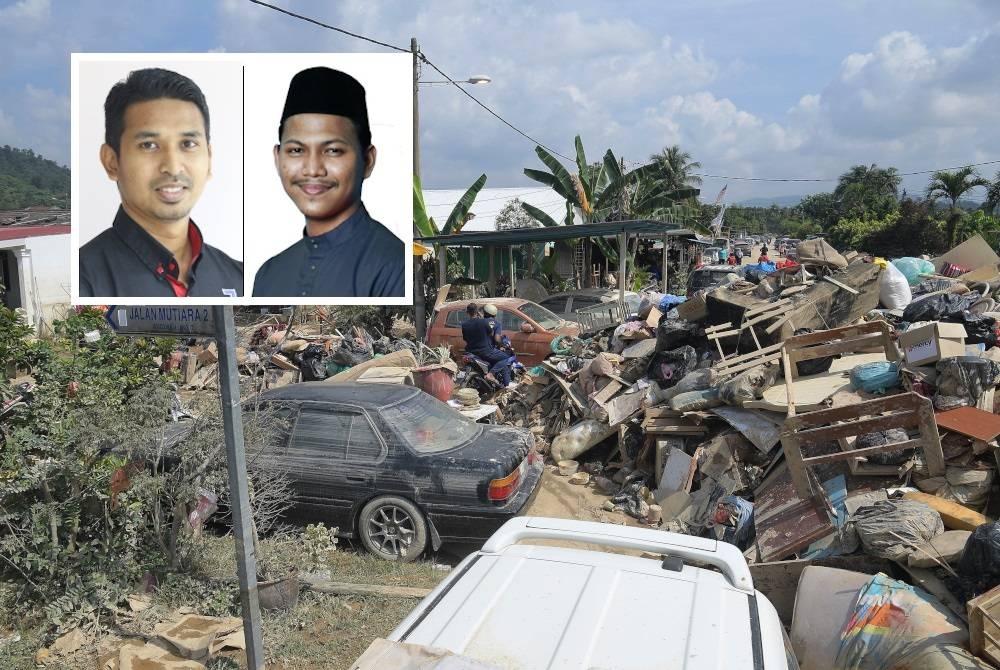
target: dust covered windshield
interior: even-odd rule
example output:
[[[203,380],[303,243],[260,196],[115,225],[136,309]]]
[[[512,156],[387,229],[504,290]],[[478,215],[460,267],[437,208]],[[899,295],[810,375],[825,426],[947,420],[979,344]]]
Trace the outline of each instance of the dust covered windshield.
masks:
[[[518,306],[519,310],[542,327],[546,329],[553,329],[559,327],[563,320],[551,311],[535,303],[527,302]]]
[[[416,453],[436,453],[452,449],[477,438],[483,429],[480,425],[463,416],[456,410],[425,393],[421,392],[381,409],[382,416]]]

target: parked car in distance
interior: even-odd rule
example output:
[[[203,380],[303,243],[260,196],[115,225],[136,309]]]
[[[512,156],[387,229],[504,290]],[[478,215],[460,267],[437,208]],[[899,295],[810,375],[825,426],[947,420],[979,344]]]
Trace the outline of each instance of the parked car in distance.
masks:
[[[611,668],[625,670],[645,668],[753,670],[798,670],[798,664],[773,604],[755,588],[745,559],[737,547],[718,541],[656,530],[584,521],[519,516],[505,524],[479,550],[463,560],[388,636],[389,641],[442,648],[475,660],[511,668]],[[653,553],[657,559],[566,547],[572,542]],[[537,540],[558,541],[560,546],[517,544]]]
[[[738,273],[738,268],[735,266],[715,264],[702,266],[690,272],[688,276],[686,293],[687,297],[691,297],[700,290],[707,289],[724,283],[730,273]]]
[[[578,323],[565,320],[535,302],[517,298],[486,298],[473,301],[465,300],[446,303],[437,311],[427,332],[426,343],[430,346],[450,346],[453,356],[465,350],[465,342],[462,336],[461,325],[467,318],[466,308],[470,301],[482,305],[488,303],[496,305],[500,324],[503,331],[509,338],[519,361],[529,367],[537,364],[552,353],[551,342],[560,335],[578,337],[582,329]]]
[[[551,294],[537,303],[565,320],[580,323],[583,332],[593,332],[611,325],[620,324],[630,314],[638,312],[641,301],[639,294],[632,291],[625,291],[625,306],[627,313],[623,315],[618,307],[619,291],[612,289],[593,288],[576,291]]]
[[[358,539],[373,554],[390,560],[413,561],[430,546],[435,550],[446,541],[481,541],[522,510],[536,492],[543,468],[530,432],[516,428],[475,423],[430,395],[414,387],[394,384],[306,382],[268,390],[244,404],[244,415],[259,408],[269,411],[261,416],[282,418],[277,438],[257,457],[256,464],[263,469],[282,473],[289,481],[295,497],[290,515],[295,520],[338,527],[340,536]]]

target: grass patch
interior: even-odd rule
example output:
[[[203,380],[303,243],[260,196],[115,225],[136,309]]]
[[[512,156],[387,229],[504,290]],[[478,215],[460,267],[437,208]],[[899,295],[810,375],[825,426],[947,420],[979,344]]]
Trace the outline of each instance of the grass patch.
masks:
[[[419,600],[376,596],[346,596],[322,594],[302,589],[296,609],[290,612],[263,612],[264,642],[267,667],[285,670],[349,668],[374,639],[389,634],[413,608]],[[167,575],[160,580],[150,609],[138,614],[122,628],[132,632],[151,633],[153,626],[181,607],[191,607],[200,614],[219,616],[240,616],[234,537],[206,534],[192,542],[186,572]],[[324,555],[316,572],[326,579],[342,582],[434,588],[447,573],[434,569],[430,560],[395,564],[349,548],[341,547]],[[13,584],[0,582],[0,641],[15,632],[21,634],[21,640],[0,645],[0,667],[4,670],[34,670],[36,651],[51,644],[54,638],[40,607],[25,611]],[[289,566],[307,566],[307,551],[298,532],[292,529],[261,540],[261,550],[272,574],[282,573]],[[52,658],[45,667],[54,670],[73,670],[80,667],[96,667],[98,656],[96,648],[83,650],[66,659]],[[239,667],[232,659],[219,659],[208,666],[214,670]],[[108,641],[114,647],[114,636]]]

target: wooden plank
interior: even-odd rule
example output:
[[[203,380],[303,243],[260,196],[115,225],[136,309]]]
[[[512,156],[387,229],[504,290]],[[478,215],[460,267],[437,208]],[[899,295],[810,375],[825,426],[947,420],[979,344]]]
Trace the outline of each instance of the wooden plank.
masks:
[[[824,276],[823,279],[836,286],[854,295],[857,295],[861,292],[835,279],[830,276]]]
[[[967,602],[968,619],[970,636],[970,650],[977,655],[986,659],[995,665],[1000,664],[1000,586],[995,588]]]
[[[646,418],[649,419],[667,417],[681,417],[682,413],[665,405],[657,405],[659,406],[647,407],[645,414]]]
[[[920,492],[906,492],[903,497],[909,500],[914,500],[925,503],[935,509],[940,514],[946,528],[953,530],[975,530],[978,526],[991,521],[988,517],[972,510],[957,503],[945,500],[937,496]]]
[[[608,413],[608,422],[610,426],[617,426],[641,410],[646,394],[640,391],[632,393],[628,393],[620,395],[607,402],[604,406]]]
[[[814,541],[831,533],[835,528],[824,505],[818,505],[812,500],[803,500],[797,494],[792,482],[790,469],[786,463],[782,463],[755,489],[755,523],[761,560],[767,562],[784,558],[806,547]]]
[[[974,407],[962,407],[935,413],[935,419],[938,426],[943,429],[954,432],[985,442],[989,442],[1000,436],[1000,418],[990,412]]]
[[[299,577],[301,581],[310,589],[323,593],[342,595],[370,595],[418,599],[423,598],[430,593],[431,589],[425,588],[382,585],[357,584],[331,581],[309,577]]]
[[[919,439],[913,439],[898,443],[869,447],[809,457],[805,457],[802,459],[804,463],[810,466],[839,461],[866,457],[871,454],[916,448],[922,448],[924,443]]]
[[[617,394],[625,386],[616,380],[611,380],[608,384],[591,396],[592,400],[603,406]]]
[[[856,405],[843,406],[820,410],[788,420],[786,423],[795,428],[847,420],[857,416]],[[915,404],[920,402],[920,397],[912,393],[904,393],[868,400],[864,402],[866,412],[873,415],[885,412],[904,410],[914,408]]]
[[[801,445],[819,444],[832,440],[871,433],[885,430],[889,428],[909,428],[919,425],[919,417],[916,411],[906,411],[836,424],[829,426],[795,430],[797,438]],[[847,410],[852,407],[846,406]]]
[[[664,434],[699,435],[707,434],[707,428],[700,426],[651,426],[649,427],[644,427],[646,433],[655,435]]]

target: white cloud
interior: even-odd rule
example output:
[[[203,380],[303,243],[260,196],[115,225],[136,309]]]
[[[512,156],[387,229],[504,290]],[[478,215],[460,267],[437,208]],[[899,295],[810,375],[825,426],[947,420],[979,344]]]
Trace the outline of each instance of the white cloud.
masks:
[[[21,0],[9,6],[0,8],[0,24],[6,24],[19,29],[48,20],[50,16],[51,5],[50,0]]]

